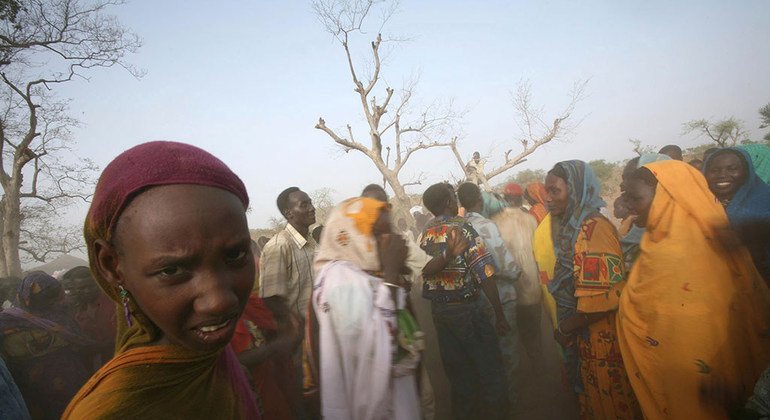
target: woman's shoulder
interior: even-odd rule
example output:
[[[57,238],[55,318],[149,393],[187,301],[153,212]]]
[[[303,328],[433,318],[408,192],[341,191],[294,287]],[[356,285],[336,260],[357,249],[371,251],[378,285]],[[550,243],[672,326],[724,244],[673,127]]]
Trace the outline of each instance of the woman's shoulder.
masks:
[[[614,239],[615,242],[618,241],[618,235],[617,228],[603,215],[597,212],[585,219],[581,227],[581,233],[585,240],[590,241],[598,239]]]

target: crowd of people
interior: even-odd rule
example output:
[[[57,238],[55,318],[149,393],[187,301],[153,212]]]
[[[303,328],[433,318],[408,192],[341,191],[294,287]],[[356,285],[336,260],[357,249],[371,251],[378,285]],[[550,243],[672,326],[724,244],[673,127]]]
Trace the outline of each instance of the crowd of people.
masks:
[[[275,201],[287,225],[272,237],[252,239],[245,216],[250,204],[244,183],[222,161],[197,147],[175,142],[150,142],[131,148],[114,159],[101,174],[83,227],[91,267],[76,267],[56,277],[37,270],[4,285],[0,329],[0,417],[9,419],[196,418],[381,420],[436,418],[432,380],[448,378],[452,416],[457,419],[512,419],[520,402],[522,364],[537,373],[546,370],[544,346],[559,346],[564,385],[559,391],[577,396],[579,419],[761,418],[770,416],[770,190],[768,175],[769,146],[714,149],[685,163],[681,149],[672,145],[627,161],[611,221],[597,178],[588,164],[579,160],[557,162],[542,181],[524,185],[511,183],[491,192],[479,157],[474,155],[473,176],[458,185],[439,183],[425,189],[420,204],[407,210],[394,205],[383,186],[373,184],[333,208],[326,220],[318,220],[311,198],[297,186],[284,189]],[[440,353],[440,367],[425,363],[426,348]],[[554,334],[543,335],[543,314]]]

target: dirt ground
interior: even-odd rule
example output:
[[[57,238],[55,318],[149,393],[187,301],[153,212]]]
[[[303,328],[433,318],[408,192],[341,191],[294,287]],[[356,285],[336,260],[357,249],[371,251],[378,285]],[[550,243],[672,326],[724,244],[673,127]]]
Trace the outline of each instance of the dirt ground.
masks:
[[[549,318],[544,312],[541,324],[546,363],[545,371],[535,371],[527,357],[523,348],[520,349],[521,359],[519,375],[519,403],[514,407],[512,419],[560,419],[568,420],[577,418],[577,403],[574,395],[566,390],[562,384],[561,375],[561,363],[555,342],[552,338]],[[449,385],[444,374],[430,312],[430,303],[420,296],[421,285],[416,284],[411,293],[412,305],[419,323],[426,335],[426,349],[424,353],[424,364],[430,377],[435,399],[436,420],[451,420],[451,406]]]

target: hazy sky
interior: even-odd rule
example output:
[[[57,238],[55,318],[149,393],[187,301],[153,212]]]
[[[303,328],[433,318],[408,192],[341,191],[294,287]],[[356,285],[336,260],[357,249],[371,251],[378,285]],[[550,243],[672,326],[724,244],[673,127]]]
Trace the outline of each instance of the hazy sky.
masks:
[[[620,160],[631,156],[629,137],[659,146],[673,142],[687,148],[702,142],[682,133],[682,123],[691,119],[734,116],[744,121],[755,139],[760,137],[757,109],[770,101],[770,2],[763,0],[726,2],[706,0],[676,1],[412,1],[404,0],[384,31],[411,40],[388,48],[383,80],[397,89],[413,75],[419,75],[418,100],[422,103],[453,99],[458,109],[467,109],[461,128],[463,154],[468,158],[475,149],[499,164],[504,150],[519,147],[513,141],[518,131],[509,97],[520,79],[530,80],[535,102],[543,106],[547,120],[568,102],[568,91],[576,80],[590,78],[586,97],[575,113],[582,122],[568,141],[550,144],[516,169],[550,167],[557,161],[574,158]],[[184,141],[203,147],[222,159],[245,180],[252,200],[251,227],[264,226],[270,216],[278,214],[273,200],[282,189],[293,184],[307,191],[331,186],[338,200],[357,194],[365,184],[382,179],[371,163],[358,152],[341,153],[315,124],[321,115],[331,127],[340,128],[349,122],[361,128],[360,105],[352,87],[342,48],[324,31],[307,1],[136,1],[113,10],[120,20],[143,38],[144,45],[131,61],[148,72],[140,81],[117,69],[92,72],[90,82],[73,82],[59,91],[62,96],[72,98],[71,111],[84,125],[75,131],[77,153],[94,159],[102,168],[120,152],[138,143],[159,139]],[[419,193],[430,183],[460,172],[449,150],[436,150],[415,156],[404,172],[403,181],[424,170],[429,176],[425,185],[409,188]],[[355,38],[353,47],[365,54],[374,32]],[[366,138],[366,131],[358,130],[357,138]]]

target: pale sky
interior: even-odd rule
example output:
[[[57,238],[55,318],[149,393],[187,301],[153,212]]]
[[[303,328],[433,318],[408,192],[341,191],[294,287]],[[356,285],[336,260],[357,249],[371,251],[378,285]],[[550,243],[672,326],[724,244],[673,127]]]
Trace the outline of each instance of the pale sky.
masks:
[[[576,80],[590,78],[586,99],[579,104],[575,115],[582,121],[568,141],[550,144],[531,157],[529,161],[494,180],[498,182],[524,168],[549,168],[561,159],[625,159],[632,155],[629,137],[658,146],[673,143],[689,148],[704,141],[682,135],[682,123],[692,119],[734,117],[743,120],[755,139],[762,138],[757,110],[770,101],[770,2],[763,0],[725,2],[712,0],[668,1],[427,1],[403,0],[399,11],[384,28],[387,33],[411,38],[389,49],[382,77],[396,89],[412,75],[419,74],[418,99],[423,103],[453,99],[458,109],[467,109],[460,132],[464,159],[476,149],[491,159],[488,167],[500,162],[504,149],[520,147],[513,140],[518,131],[509,97],[520,79],[530,80],[535,102],[543,106],[548,120],[567,102],[569,89]],[[274,199],[283,188],[295,185],[308,192],[330,186],[339,200],[358,194],[364,185],[382,179],[372,164],[358,152],[341,153],[315,124],[322,115],[330,127],[343,128],[347,122],[362,128],[361,108],[351,83],[342,48],[322,28],[307,1],[135,1],[112,10],[119,19],[143,39],[143,48],[130,60],[148,73],[139,81],[117,68],[92,72],[90,82],[76,81],[59,90],[60,96],[72,98],[71,113],[84,124],[75,133],[77,154],[91,158],[102,167],[123,150],[146,141],[162,139],[187,142],[205,148],[226,162],[245,182],[252,200],[251,228],[265,226],[269,217],[278,215]],[[421,192],[431,183],[460,172],[449,150],[434,150],[414,157],[401,176],[404,182],[423,170],[429,177],[422,186],[410,187],[409,192]],[[353,47],[366,52],[374,32],[355,38]],[[357,130],[357,138],[366,138],[366,131]]]

